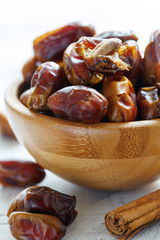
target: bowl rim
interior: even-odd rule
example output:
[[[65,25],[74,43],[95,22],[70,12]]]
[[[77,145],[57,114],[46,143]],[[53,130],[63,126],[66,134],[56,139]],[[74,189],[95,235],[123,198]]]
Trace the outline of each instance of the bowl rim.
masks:
[[[9,107],[20,114],[26,115],[26,116],[31,118],[35,117],[40,119],[44,121],[45,120],[51,120],[62,125],[70,126],[74,127],[87,128],[114,128],[131,128],[158,125],[160,126],[160,118],[147,120],[141,120],[126,122],[102,122],[91,124],[67,120],[66,119],[56,118],[55,117],[42,114],[34,112],[30,110],[24,105],[20,101],[18,96],[20,87],[24,84],[23,78],[21,78],[11,83],[6,90],[4,100],[5,100],[5,104],[9,105]]]

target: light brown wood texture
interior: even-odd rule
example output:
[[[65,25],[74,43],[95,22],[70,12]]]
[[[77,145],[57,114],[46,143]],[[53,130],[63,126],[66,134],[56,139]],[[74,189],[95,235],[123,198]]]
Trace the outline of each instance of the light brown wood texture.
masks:
[[[106,190],[118,190],[135,188],[158,177],[160,172],[160,119],[153,120],[139,121],[124,123],[110,123],[86,124],[59,119],[32,112],[19,101],[18,96],[18,91],[21,81],[17,81],[8,88],[5,98],[7,114],[11,125],[18,140],[22,142],[38,163],[61,177],[77,184],[91,188]]]

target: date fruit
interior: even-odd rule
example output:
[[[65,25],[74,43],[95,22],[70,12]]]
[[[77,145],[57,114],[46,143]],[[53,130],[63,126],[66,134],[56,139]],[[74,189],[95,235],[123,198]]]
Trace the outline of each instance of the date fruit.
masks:
[[[124,32],[122,31],[106,31],[102,33],[94,36],[97,38],[105,39],[112,38],[118,38],[124,42],[128,40],[132,40],[137,41],[138,39],[138,38],[133,31]]]
[[[34,213],[39,213],[52,215],[58,218],[66,225],[68,225],[72,223],[75,219],[77,215],[77,211],[75,209],[76,202],[76,198],[77,197],[64,194],[47,187],[42,186],[34,186],[28,188],[21,192],[13,199],[11,203],[8,211],[7,216],[10,216],[11,213],[15,211],[22,211]]]
[[[153,86],[151,87],[144,87],[140,89],[139,90],[137,94],[137,103],[139,110],[139,115],[140,119],[145,120],[150,119],[154,119],[160,117],[160,103],[159,90],[157,87]]]
[[[160,85],[160,30],[156,30],[156,31],[152,33],[150,42],[145,49],[144,58],[143,64],[144,70],[143,82],[144,86],[149,86]]]
[[[66,86],[66,78],[63,70],[59,65],[54,62],[49,61],[51,62],[46,62],[40,65],[37,69],[32,78],[31,83],[31,92],[28,98],[27,105],[29,108],[35,111],[40,111],[47,110],[47,105],[46,105],[48,97],[57,90]]]
[[[31,95],[32,89],[33,88],[31,88],[27,90],[21,94],[19,98],[22,104],[26,106],[27,108],[27,104],[30,93]]]
[[[102,118],[106,115],[108,102],[106,98],[101,94],[97,91],[95,89],[84,86],[71,86],[64,88],[56,92],[49,97],[47,105],[48,105],[49,109],[53,111],[55,115],[56,115],[62,118],[74,121],[77,121],[85,123],[96,123],[102,120]]]
[[[65,51],[63,57],[63,64],[65,73],[70,83],[74,85],[93,85],[98,83],[102,81],[103,79],[103,74],[101,73],[91,71],[86,65],[82,57],[77,54],[74,48],[75,43],[73,43],[69,45]]]
[[[90,24],[83,22],[74,22],[67,25],[53,31],[45,33],[36,39],[34,40],[33,45],[35,55],[37,59],[41,62],[50,61],[50,60],[54,60],[55,57],[61,56],[68,45],[78,40],[80,37],[85,36],[93,36],[95,33],[94,27]]]
[[[127,51],[134,47],[131,47],[126,45],[122,45],[122,41],[121,40],[117,38],[101,39],[89,37],[81,37],[77,43],[75,43],[74,47],[78,55],[79,55],[83,58],[85,63],[90,70],[105,73],[112,73],[129,71],[130,67],[130,65],[124,62],[125,59],[124,54],[126,55]]]
[[[11,233],[16,239],[21,240],[27,239],[30,240],[57,240],[62,239],[62,238],[66,233],[66,228],[61,221],[57,218],[53,216],[41,214],[37,214],[21,212],[15,212],[10,215],[8,221]]]
[[[27,161],[0,161],[0,184],[4,185],[3,186],[22,187],[30,186],[36,184],[40,182],[44,179],[45,175],[45,172],[43,168],[37,164],[33,162]]]
[[[124,76],[118,75],[119,76],[114,76],[108,77],[104,80],[103,85],[102,94],[107,98],[108,102],[108,104],[107,119],[112,122],[123,122],[132,121],[136,120],[137,116],[136,97],[136,93],[135,95],[134,89],[131,82]]]

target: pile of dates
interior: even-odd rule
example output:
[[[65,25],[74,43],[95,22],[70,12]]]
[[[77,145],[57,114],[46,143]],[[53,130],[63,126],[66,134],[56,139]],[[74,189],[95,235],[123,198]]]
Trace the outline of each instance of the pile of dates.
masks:
[[[140,120],[154,119],[160,117],[160,30],[153,32],[151,36],[150,42],[145,49],[144,57],[142,58],[137,42],[138,38],[132,31],[126,32],[107,31],[97,35],[92,25],[81,22],[75,22],[50,32],[46,33],[34,40],[33,45],[34,53],[34,57],[25,64],[22,71],[24,81],[31,87],[20,95],[20,99],[23,104],[27,106],[30,110],[44,114],[48,114],[59,118],[86,123],[111,122],[123,122]]]
[[[56,191],[50,188],[43,186],[34,186],[26,189],[19,193],[12,201],[9,208],[7,215],[9,218],[8,222],[12,235],[17,239],[25,239],[40,240],[44,239],[49,240],[57,240],[62,239],[66,232],[66,227],[74,221],[77,215],[77,211],[75,209],[76,201],[76,197],[64,194]]]

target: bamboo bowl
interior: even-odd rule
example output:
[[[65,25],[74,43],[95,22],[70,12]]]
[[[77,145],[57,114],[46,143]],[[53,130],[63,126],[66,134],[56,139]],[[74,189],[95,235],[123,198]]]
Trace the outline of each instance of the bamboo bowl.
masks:
[[[124,123],[110,123],[86,124],[64,120],[32,112],[20,102],[18,98],[19,92],[22,82],[18,81],[10,86],[7,90],[5,97],[6,108],[9,121],[18,140],[23,143],[26,148],[40,165],[67,180],[74,183],[91,188],[103,190],[121,190],[134,188],[151,181],[159,177],[160,169],[160,119],[153,120],[139,121]]]

